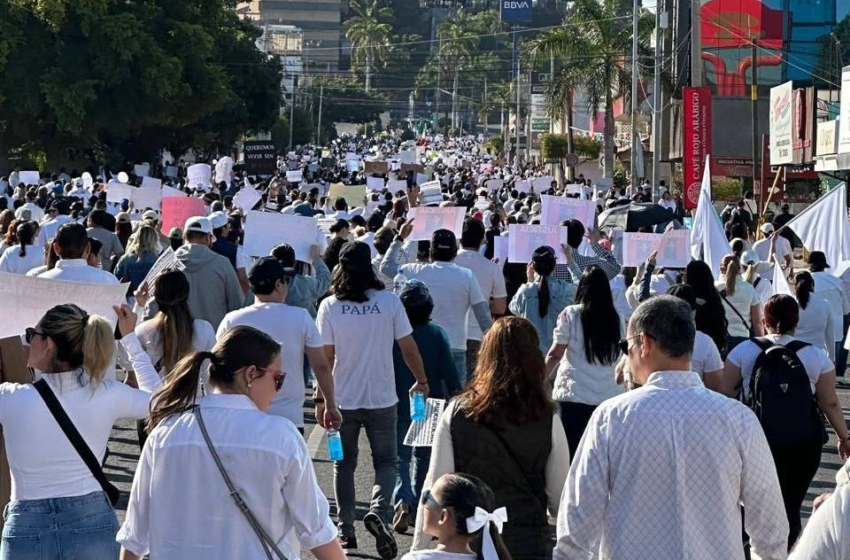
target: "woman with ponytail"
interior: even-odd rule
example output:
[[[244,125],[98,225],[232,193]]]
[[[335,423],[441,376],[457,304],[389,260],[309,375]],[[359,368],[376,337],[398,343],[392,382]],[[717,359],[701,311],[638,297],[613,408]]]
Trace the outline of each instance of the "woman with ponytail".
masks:
[[[16,234],[17,244],[7,248],[0,256],[0,271],[18,274],[25,274],[32,269],[44,265],[45,261],[44,252],[41,248],[33,246],[39,227],[35,222],[25,221],[18,224],[16,228]]]
[[[535,250],[526,268],[527,282],[521,286],[510,302],[509,307],[511,313],[529,320],[538,332],[541,353],[545,355],[551,345],[553,332],[559,315],[565,307],[573,303],[577,289],[577,285],[567,281],[557,279],[554,275],[557,258],[554,248],[547,246],[541,246]]]
[[[442,475],[430,489],[423,492],[420,506],[424,509],[423,522],[423,532],[436,540],[436,549],[414,551],[405,555],[401,560],[511,560],[511,556],[501,537],[502,530],[507,519],[506,507],[495,509],[494,493],[487,484],[473,476],[459,473]]]
[[[795,334],[796,338],[826,351],[830,359],[835,363],[835,351],[834,328],[830,306],[825,299],[815,292],[815,279],[809,271],[804,270],[796,273],[794,277],[795,281],[795,296],[799,306],[799,320]]]
[[[116,539],[123,546],[121,560],[139,560],[146,555],[159,560],[182,560],[192,558],[219,560],[301,557],[293,535],[320,560],[344,560],[327,501],[318,486],[306,444],[294,425],[283,417],[266,414],[287,373],[281,371],[280,345],[267,335],[251,327],[238,326],[228,330],[210,351],[193,352],[182,359],[172,370],[154,399],[148,424],[150,436],[142,452],[134,478],[126,519]],[[209,364],[208,394],[197,400],[197,389],[205,362]],[[239,495],[232,495],[225,480],[231,480]],[[237,499],[245,505],[245,512],[237,504]]]
[[[726,355],[739,344],[753,336],[759,337],[764,335],[761,310],[761,302],[753,285],[743,280],[740,275],[741,269],[739,258],[732,253],[723,257],[721,261],[721,279],[715,282],[715,286],[721,297],[728,326],[728,337],[725,350]]]
[[[55,400],[53,409],[64,411],[98,465],[103,461],[112,427],[121,418],[139,419],[147,416],[151,393],[161,383],[134,334],[136,316],[126,307],[116,308],[121,341],[138,373],[141,391],[103,377],[114,358],[114,329],[105,318],[89,314],[72,303],[51,307],[36,326],[26,329],[25,338],[29,345],[28,366],[41,373],[41,379],[34,384],[0,383],[0,418],[11,471],[12,485],[11,503],[6,508],[0,558],[50,558],[54,560],[89,558],[116,558],[119,552],[115,537],[119,525],[112,501],[114,488],[102,486],[71,443],[46,403]]]

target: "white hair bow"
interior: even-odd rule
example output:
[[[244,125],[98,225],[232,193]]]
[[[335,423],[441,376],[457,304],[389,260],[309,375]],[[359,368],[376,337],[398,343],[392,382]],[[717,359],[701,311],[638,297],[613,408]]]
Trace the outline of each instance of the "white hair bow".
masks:
[[[479,507],[476,506],[474,516],[467,518],[466,523],[468,532],[473,533],[484,527],[483,535],[482,552],[485,560],[498,560],[498,555],[489,530],[489,524],[493,522],[498,533],[502,533],[504,523],[508,521],[507,512],[505,507],[498,508],[494,512],[490,513]]]

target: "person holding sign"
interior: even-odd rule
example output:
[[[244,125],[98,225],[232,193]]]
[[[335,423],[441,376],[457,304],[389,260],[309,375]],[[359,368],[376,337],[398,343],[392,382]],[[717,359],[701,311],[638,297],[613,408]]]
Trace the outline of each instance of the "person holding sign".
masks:
[[[564,220],[560,225],[567,227],[567,244],[573,251],[573,259],[577,267],[582,271],[594,266],[601,268],[605,273],[609,281],[615,278],[620,271],[620,264],[612,253],[598,244],[596,235],[592,231],[587,235],[590,247],[596,256],[589,256],[581,255],[577,251],[586,235],[586,229],[580,220]],[[570,277],[570,272],[567,265],[559,263],[556,267],[556,278],[567,281]]]

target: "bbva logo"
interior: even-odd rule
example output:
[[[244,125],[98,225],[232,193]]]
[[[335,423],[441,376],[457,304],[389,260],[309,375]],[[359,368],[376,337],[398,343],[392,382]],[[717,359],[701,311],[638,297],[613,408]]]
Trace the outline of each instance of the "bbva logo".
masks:
[[[511,10],[520,9],[530,9],[530,2],[527,0],[523,1],[511,0],[503,0],[502,5],[503,9]]]

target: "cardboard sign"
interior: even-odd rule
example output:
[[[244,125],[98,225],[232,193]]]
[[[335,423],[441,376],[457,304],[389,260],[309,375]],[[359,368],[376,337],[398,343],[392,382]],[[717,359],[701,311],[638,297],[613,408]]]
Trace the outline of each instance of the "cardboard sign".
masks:
[[[508,262],[519,263],[528,263],[531,259],[533,252],[541,246],[548,246],[554,249],[560,263],[566,263],[565,257],[560,248],[567,238],[567,227],[551,225],[527,225],[513,225],[509,226]]]
[[[688,229],[669,230],[662,234],[648,233],[624,232],[622,244],[623,250],[623,266],[641,266],[653,251],[657,251],[656,266],[666,268],[685,268],[690,261],[688,248],[689,244]]]
[[[388,173],[389,169],[388,162],[384,161],[373,161],[369,162],[364,162],[364,170],[367,175],[378,174],[383,174]]]
[[[243,248],[246,254],[256,257],[268,256],[274,247],[286,242],[294,248],[297,261],[311,262],[311,247],[316,244],[316,238],[317,222],[315,218],[269,212],[249,211],[244,226],[245,234]]]
[[[413,225],[413,229],[408,239],[412,241],[430,240],[434,231],[441,229],[446,229],[454,232],[458,239],[462,232],[463,222],[466,208],[462,207],[427,207],[421,206],[412,208],[408,213],[408,217],[414,220]]]
[[[161,189],[162,185],[162,181],[159,179],[147,176],[142,179],[141,187],[147,189],[147,188],[156,189]]]
[[[277,153],[273,143],[269,141],[246,141],[243,146],[244,152],[244,162],[246,172],[251,175],[272,175],[277,168]]]
[[[505,236],[497,236],[493,238],[494,248],[493,261],[501,265],[508,263],[509,247],[509,237]]]
[[[574,219],[578,220],[584,225],[586,229],[592,229],[595,221],[596,205],[594,201],[547,195],[541,195],[542,204],[541,211],[541,224],[546,225],[559,225],[563,220]]]
[[[373,177],[369,176],[371,177],[367,177],[367,189],[374,191],[379,191],[383,190],[384,186],[384,179],[381,177]]]
[[[194,188],[206,191],[209,191],[211,187],[210,181],[211,177],[211,167],[207,164],[196,164],[191,166],[187,170],[187,183]]]
[[[366,196],[367,189],[366,185],[345,185],[341,183],[335,183],[331,185],[328,196],[333,199],[340,198],[345,199],[349,207],[350,208],[363,206],[363,200]]]
[[[233,198],[233,206],[241,210],[243,214],[246,214],[255,207],[258,202],[262,199],[262,194],[252,187],[245,187],[238,192]]]
[[[40,179],[39,171],[34,171],[31,170],[27,171],[19,171],[19,181],[24,185],[39,185]]]
[[[206,213],[204,202],[202,199],[195,197],[182,197],[170,196],[162,199],[161,231],[167,235],[172,227],[184,228],[185,223],[188,218],[198,216],[204,216]]]
[[[443,196],[441,187],[438,181],[424,182],[420,185],[419,200],[420,204],[427,206],[432,205],[439,205],[443,200]]]
[[[138,177],[148,177],[150,174],[150,164],[146,163],[142,164],[134,164],[134,174]]]

